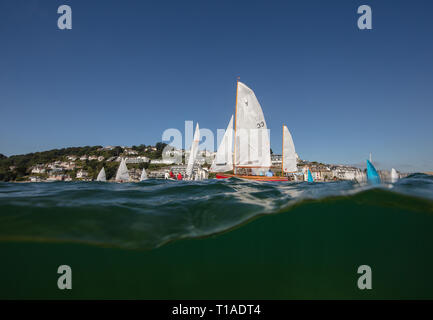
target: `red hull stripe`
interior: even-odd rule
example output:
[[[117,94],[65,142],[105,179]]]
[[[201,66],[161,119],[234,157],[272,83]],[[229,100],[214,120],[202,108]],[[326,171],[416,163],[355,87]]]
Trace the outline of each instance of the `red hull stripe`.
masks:
[[[218,179],[226,179],[232,177],[256,181],[288,181],[288,178],[280,177],[276,177],[256,176],[244,176],[240,175],[224,174],[217,174],[216,177]]]

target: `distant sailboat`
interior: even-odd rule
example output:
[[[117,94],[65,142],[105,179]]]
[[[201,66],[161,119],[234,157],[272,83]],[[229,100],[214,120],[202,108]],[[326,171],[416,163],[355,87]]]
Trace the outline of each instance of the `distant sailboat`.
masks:
[[[308,167],[307,171],[308,169],[308,180],[306,181],[310,182],[314,182],[314,180],[311,173],[310,169]]]
[[[102,168],[98,174],[96,181],[102,182],[106,182],[106,175],[104,167],[102,167]]]
[[[192,176],[193,168],[197,155],[198,151],[198,147],[200,139],[200,135],[199,124],[197,123],[194,135],[193,141],[191,146],[189,158],[187,167],[186,172],[186,177],[188,180],[192,180],[193,178]]]
[[[392,168],[391,173],[391,182],[393,183],[397,182],[399,178],[399,174],[397,172],[394,168]]]
[[[369,183],[376,184],[380,184],[381,182],[380,176],[379,175],[377,171],[373,165],[368,159],[367,162],[367,180]]]
[[[232,115],[220,145],[218,148],[217,153],[213,162],[210,169],[211,172],[225,172],[233,170],[233,154],[232,150],[233,146],[233,115]]]
[[[217,174],[216,179],[223,179],[233,177],[259,181],[287,181],[288,177],[269,176],[265,176],[265,172],[271,167],[270,144],[268,130],[262,109],[254,91],[238,80],[237,85],[235,114],[234,151],[234,159],[233,164],[234,174]]]
[[[115,179],[118,182],[128,182],[129,180],[129,175],[128,170],[126,165],[126,161],[123,157],[117,171]]]
[[[297,160],[294,143],[290,132],[287,127],[288,126],[283,125],[283,142],[282,153],[283,151],[282,158],[282,169],[283,173],[292,173],[297,172]]]
[[[143,168],[142,171],[140,178],[140,181],[143,181],[148,179],[148,178],[145,168]]]

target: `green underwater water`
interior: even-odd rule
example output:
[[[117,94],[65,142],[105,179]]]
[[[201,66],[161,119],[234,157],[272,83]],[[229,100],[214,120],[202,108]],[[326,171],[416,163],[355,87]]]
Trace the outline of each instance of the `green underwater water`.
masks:
[[[153,191],[135,190],[136,186],[103,186],[114,190],[95,190],[81,184],[68,187],[69,202],[53,203],[52,196],[61,199],[64,190],[53,191],[49,188],[63,189],[62,184],[38,185],[39,191],[34,190],[35,186],[3,186],[0,202],[0,299],[95,299],[421,299],[433,299],[433,202],[431,198],[432,177],[419,175],[405,179],[392,187],[386,186],[375,188],[348,183],[324,184],[301,184],[286,186],[235,181],[209,184],[159,186],[159,182],[148,182]],[[58,290],[57,285],[57,267],[64,264],[72,268],[72,290]],[[368,265],[372,268],[373,290],[358,290],[359,265]],[[157,209],[156,203],[168,205],[169,201],[173,207]],[[143,198],[151,199],[155,211],[150,210],[151,204],[143,202]],[[196,203],[184,202],[189,197],[196,197]],[[158,216],[152,219],[142,218],[151,214]],[[105,192],[111,193],[94,203]],[[164,198],[164,190],[173,195]]]

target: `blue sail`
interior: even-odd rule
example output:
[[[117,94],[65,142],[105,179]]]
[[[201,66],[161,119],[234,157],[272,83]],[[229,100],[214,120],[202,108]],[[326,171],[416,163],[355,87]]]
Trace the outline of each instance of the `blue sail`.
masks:
[[[367,180],[368,182],[373,184],[377,184],[381,183],[381,180],[378,173],[372,163],[368,160],[367,161]]]
[[[308,168],[308,182],[314,182],[314,180],[312,176],[311,172]]]

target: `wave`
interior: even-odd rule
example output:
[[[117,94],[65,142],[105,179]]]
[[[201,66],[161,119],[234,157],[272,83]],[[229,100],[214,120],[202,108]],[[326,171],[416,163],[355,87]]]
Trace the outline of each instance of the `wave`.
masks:
[[[102,246],[149,250],[178,239],[206,237],[231,230],[257,218],[271,214],[287,214],[300,207],[308,207],[312,210],[320,210],[334,206],[344,205],[349,209],[361,205],[379,208],[386,206],[429,214],[433,213],[433,177],[422,174],[415,174],[400,180],[394,184],[384,184],[377,187],[349,181],[343,181],[324,183],[265,183],[237,179],[196,181],[149,180],[139,183],[121,184],[92,182],[12,183],[0,183],[0,241],[61,242],[81,243]]]

